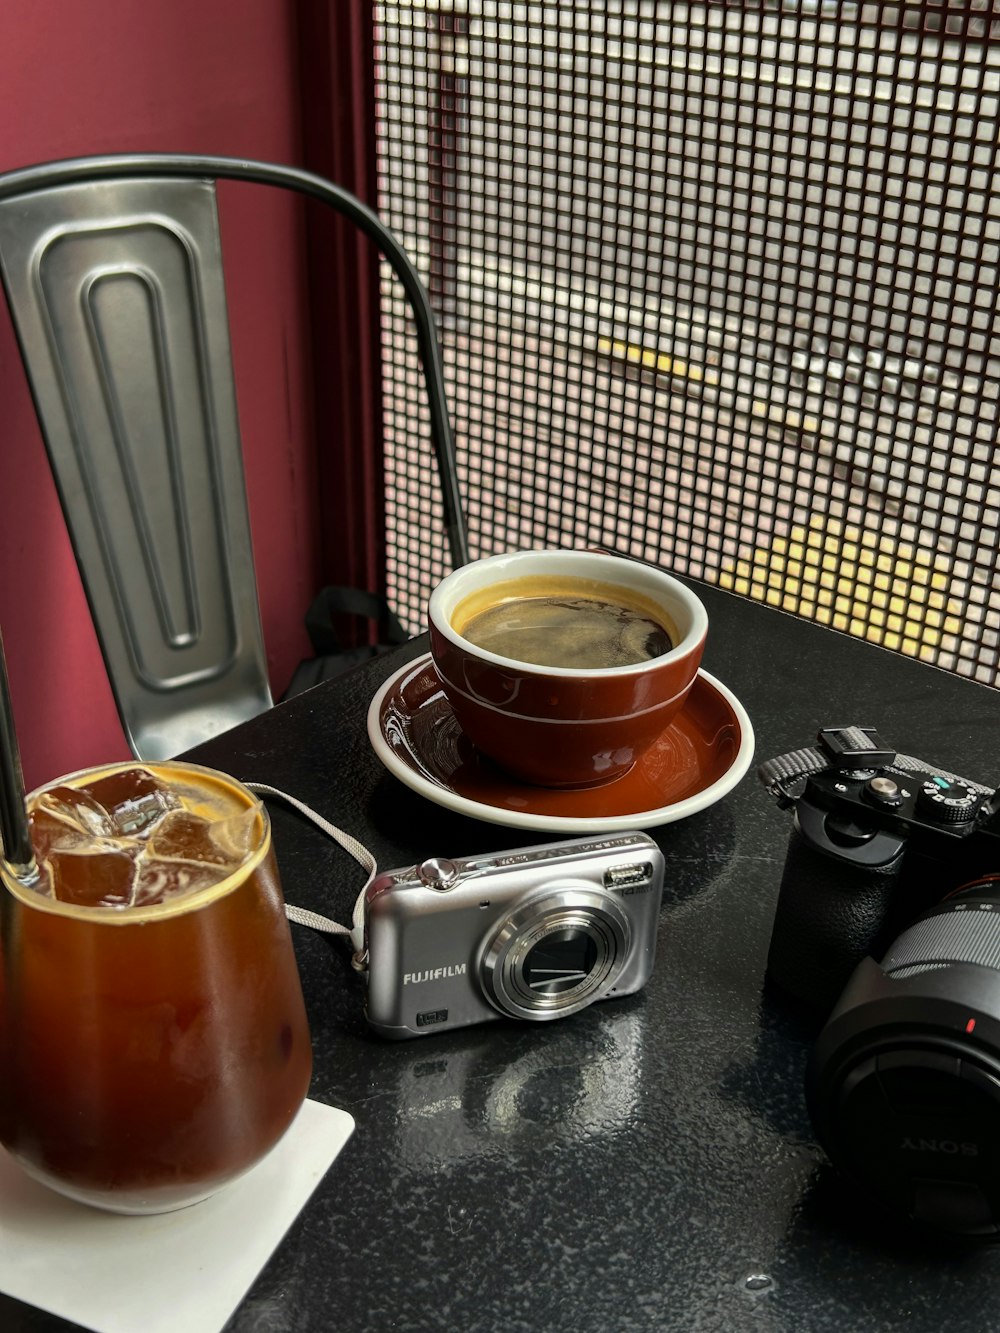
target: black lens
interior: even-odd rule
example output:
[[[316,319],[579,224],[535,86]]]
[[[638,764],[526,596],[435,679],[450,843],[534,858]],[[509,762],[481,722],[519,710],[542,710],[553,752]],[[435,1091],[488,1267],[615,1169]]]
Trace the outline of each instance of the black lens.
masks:
[[[817,1131],[832,1160],[869,1184],[890,1208],[925,1226],[956,1234],[1000,1239],[1000,885],[989,881],[975,884],[919,918],[890,947],[880,965],[869,959],[860,964],[818,1041],[810,1063],[806,1092]]]
[[[591,933],[574,927],[553,932],[545,937],[527,953],[522,968],[522,975],[530,990],[536,994],[551,995],[563,994],[579,985],[587,979],[599,956],[597,944]]]

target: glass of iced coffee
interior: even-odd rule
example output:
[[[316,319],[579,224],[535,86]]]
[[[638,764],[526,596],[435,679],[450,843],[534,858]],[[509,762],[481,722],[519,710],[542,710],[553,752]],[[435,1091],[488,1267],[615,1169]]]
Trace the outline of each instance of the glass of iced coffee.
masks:
[[[205,1198],[258,1163],[285,1133],[306,1096],[311,1073],[311,1041],[265,809],[247,788],[218,772],[177,762],[142,765],[133,762],[82,771],[31,793],[26,803],[38,877],[0,865],[0,1141],[28,1173],[59,1192],[91,1205],[127,1213],[165,1212]]]

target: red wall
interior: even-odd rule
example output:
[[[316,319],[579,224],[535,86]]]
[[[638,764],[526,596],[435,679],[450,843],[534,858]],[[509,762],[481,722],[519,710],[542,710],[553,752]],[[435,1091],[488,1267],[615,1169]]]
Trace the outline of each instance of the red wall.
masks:
[[[0,171],[62,157],[121,151],[207,152],[296,163],[301,159],[295,6],[284,0],[170,0],[96,0],[88,6],[37,0],[9,14],[0,51]],[[283,196],[266,191],[249,203],[243,186],[220,192],[227,272],[253,276],[253,284],[229,286],[230,320],[263,619],[273,688],[280,693],[297,661],[308,652],[301,617],[318,583],[319,520],[311,430],[302,221]],[[7,315],[0,299],[0,618],[28,787],[76,767],[128,756],[74,563]]]

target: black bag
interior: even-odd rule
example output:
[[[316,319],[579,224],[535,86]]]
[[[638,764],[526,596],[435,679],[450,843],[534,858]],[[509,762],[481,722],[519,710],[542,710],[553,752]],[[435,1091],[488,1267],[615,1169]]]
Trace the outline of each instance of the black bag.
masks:
[[[357,665],[408,641],[410,637],[382,595],[356,589],[330,586],[322,589],[314,599],[305,616],[305,623],[315,655],[300,662],[282,698],[287,699],[299,694],[325,680],[333,678]],[[335,626],[335,618],[345,616],[377,627],[377,642],[344,648]]]

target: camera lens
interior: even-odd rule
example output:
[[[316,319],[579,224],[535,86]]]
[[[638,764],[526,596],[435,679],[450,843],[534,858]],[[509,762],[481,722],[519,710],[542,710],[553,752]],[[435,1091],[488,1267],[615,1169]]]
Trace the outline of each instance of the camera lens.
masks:
[[[611,989],[621,971],[629,950],[630,930],[627,916],[613,899],[587,888],[550,888],[524,902],[500,924],[485,945],[479,975],[487,998],[502,1012],[515,1017],[539,1020],[565,1016],[584,1007]]]
[[[562,995],[588,979],[600,955],[599,945],[587,930],[569,926],[551,932],[529,950],[522,965],[523,979],[531,991],[538,995]]]
[[[815,1046],[807,1078],[807,1094],[814,1123],[831,1160],[868,1183],[890,1208],[925,1226],[959,1235],[1000,1238],[1000,884],[984,879],[962,890],[919,918],[890,947],[880,965],[868,958],[860,964]]]

